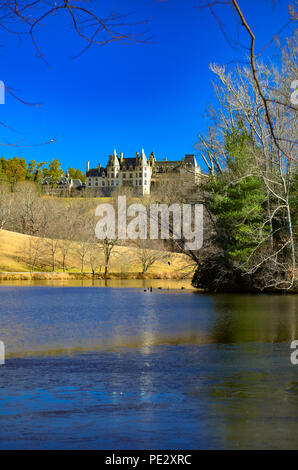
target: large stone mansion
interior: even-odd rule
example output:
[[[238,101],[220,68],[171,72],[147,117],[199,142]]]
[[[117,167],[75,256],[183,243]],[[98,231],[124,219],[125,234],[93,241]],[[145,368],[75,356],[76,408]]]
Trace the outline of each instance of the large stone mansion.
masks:
[[[84,194],[85,191],[99,196],[103,195],[108,196],[117,188],[126,187],[133,188],[135,194],[141,196],[150,194],[152,186],[160,181],[161,185],[163,176],[167,174],[176,175],[185,175],[192,184],[198,184],[200,177],[202,173],[194,155],[186,155],[179,161],[168,161],[166,158],[161,161],[157,161],[153,151],[147,159],[143,148],[141,153],[136,152],[136,157],[132,158],[124,158],[123,153],[118,156],[116,151],[111,155],[105,168],[100,164],[95,168],[90,169],[90,165],[89,161],[87,162],[86,175],[86,183],[82,183],[81,180],[71,178],[67,172],[57,183],[54,183],[52,177],[45,177],[41,183],[45,193],[53,195],[73,195]]]
[[[168,161],[166,158],[161,161],[157,161],[152,151],[148,159],[145,154],[144,149],[140,152],[136,152],[136,158],[124,158],[122,151],[118,157],[116,150],[110,155],[106,168],[103,168],[100,163],[96,168],[90,169],[90,163],[87,161],[86,182],[86,190],[94,190],[99,193],[108,195],[118,187],[132,187],[138,195],[146,195],[150,194],[151,186],[152,182],[159,176],[166,173],[186,173],[191,175],[194,183],[198,183],[200,172],[200,168],[197,163],[194,155],[186,155],[181,161]]]

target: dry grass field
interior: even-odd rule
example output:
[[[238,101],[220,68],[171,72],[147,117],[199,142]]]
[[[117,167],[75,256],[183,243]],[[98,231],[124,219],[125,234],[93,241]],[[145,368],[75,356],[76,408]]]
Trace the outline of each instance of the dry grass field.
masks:
[[[61,251],[58,244],[56,256],[56,266],[55,270],[56,274],[52,272],[50,245],[48,240],[39,239],[22,234],[4,230],[0,230],[0,278],[10,278],[19,277],[23,273],[30,273],[30,239],[32,243],[40,241],[38,259],[34,268],[34,272],[43,273],[47,278],[50,273],[53,277],[63,275]],[[144,277],[154,279],[191,279],[194,267],[187,255],[168,253],[167,259],[158,261],[150,268]],[[127,278],[143,277],[141,263],[137,255],[137,249],[123,246],[116,246],[112,253],[109,273],[110,277]],[[75,276],[81,275],[81,265],[76,242],[71,244],[69,252],[66,258],[66,272]],[[100,277],[103,276],[104,268],[104,257],[99,247],[96,269],[96,275]],[[87,255],[85,262],[84,271],[84,276],[91,275],[92,271]]]

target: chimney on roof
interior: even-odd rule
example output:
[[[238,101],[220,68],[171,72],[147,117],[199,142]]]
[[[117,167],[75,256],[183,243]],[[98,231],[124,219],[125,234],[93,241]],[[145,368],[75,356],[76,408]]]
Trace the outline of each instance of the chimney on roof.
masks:
[[[100,170],[101,166],[101,163],[98,163],[98,167]]]
[[[167,158],[163,158],[163,161],[166,162],[167,160]]]
[[[120,152],[120,162],[124,161],[123,160],[123,152]]]
[[[138,163],[139,156],[139,152],[136,152],[136,160]]]
[[[90,167],[90,163],[88,160],[86,163],[86,170],[89,171]]]

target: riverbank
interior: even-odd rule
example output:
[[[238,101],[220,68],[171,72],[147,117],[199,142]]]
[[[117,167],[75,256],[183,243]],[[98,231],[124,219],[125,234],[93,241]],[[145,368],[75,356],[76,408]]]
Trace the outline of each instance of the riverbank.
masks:
[[[179,273],[174,273],[168,272],[160,273],[150,272],[146,274],[136,273],[131,272],[123,273],[111,272],[106,278],[103,273],[97,273],[94,275],[91,273],[51,272],[0,272],[0,281],[11,280],[21,281],[26,280],[66,281],[77,280],[172,280],[181,281],[185,280],[190,283],[192,278],[191,274],[187,275]]]
[[[35,278],[17,279],[0,279],[0,290],[8,286],[21,287],[64,287],[71,288],[75,287],[86,288],[92,287],[97,288],[118,288],[135,289],[150,293],[159,292],[179,291],[182,292],[197,292],[198,290],[193,287],[190,279],[179,280],[171,279],[166,280],[156,279],[123,279],[119,278],[107,279],[98,279],[86,277],[80,279],[58,276],[54,278],[47,278],[39,279]]]

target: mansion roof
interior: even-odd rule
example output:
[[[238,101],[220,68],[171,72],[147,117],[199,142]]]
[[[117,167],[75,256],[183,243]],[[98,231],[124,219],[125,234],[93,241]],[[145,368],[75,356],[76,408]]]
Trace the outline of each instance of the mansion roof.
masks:
[[[91,169],[86,172],[86,176],[89,177],[100,177],[104,176],[105,172],[105,169],[103,167],[99,167],[97,168]]]
[[[136,158],[123,158],[120,162],[120,169],[122,170],[131,168],[136,169],[134,168],[138,165],[137,164]]]
[[[170,171],[176,172],[183,168],[188,167],[198,168],[198,164],[194,155],[186,155],[180,160],[174,160],[170,161],[166,159],[160,161],[156,161],[153,151],[147,161],[143,148],[141,154],[137,153],[135,158],[124,158],[121,152],[119,158],[115,149],[113,154],[109,156],[109,160],[106,167],[101,167],[100,164],[97,168],[89,169],[89,161],[86,173],[86,177],[100,177],[107,176],[107,170],[111,167],[115,167],[122,171],[136,170],[139,167],[146,166],[148,165],[155,169],[157,173],[162,173]]]

